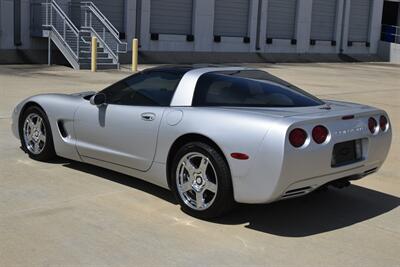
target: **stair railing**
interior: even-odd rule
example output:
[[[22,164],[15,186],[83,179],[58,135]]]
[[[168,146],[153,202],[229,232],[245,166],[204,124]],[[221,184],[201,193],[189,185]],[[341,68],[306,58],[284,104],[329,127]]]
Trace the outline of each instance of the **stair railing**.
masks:
[[[80,34],[77,28],[68,17],[58,4],[53,0],[48,2],[42,3],[42,7],[44,10],[44,19],[43,26],[51,29],[54,34],[61,40],[65,48],[72,54],[77,62],[79,58],[79,52]]]
[[[123,42],[119,39],[119,32],[97,7],[91,2],[81,2],[81,16],[83,23],[82,28],[90,29],[92,33],[96,36],[98,40],[112,57],[114,62],[118,64],[118,53],[127,53],[127,43]]]

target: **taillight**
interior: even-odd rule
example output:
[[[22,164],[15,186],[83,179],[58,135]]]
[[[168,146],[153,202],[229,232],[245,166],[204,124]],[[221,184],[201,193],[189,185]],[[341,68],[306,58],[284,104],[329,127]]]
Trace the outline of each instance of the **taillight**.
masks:
[[[386,117],[382,115],[383,116],[380,116],[379,122],[380,128],[382,131],[386,131],[388,125],[388,121]]]
[[[377,122],[374,118],[370,117],[368,121],[368,127],[371,133],[374,134],[376,131],[377,126]]]
[[[319,126],[314,127],[312,131],[312,135],[313,139],[317,144],[321,144],[325,142],[328,136],[329,132],[327,128],[321,125],[317,125]]]
[[[304,130],[299,128],[296,128],[292,130],[289,135],[289,140],[292,145],[297,148],[303,146],[307,138],[307,134]]]

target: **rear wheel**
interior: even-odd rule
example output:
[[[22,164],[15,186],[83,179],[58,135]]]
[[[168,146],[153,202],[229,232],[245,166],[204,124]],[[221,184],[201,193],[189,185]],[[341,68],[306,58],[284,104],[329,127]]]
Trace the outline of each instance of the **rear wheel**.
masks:
[[[23,115],[20,126],[20,134],[21,144],[23,148],[29,155],[32,159],[43,161],[47,161],[53,159],[56,155],[55,153],[52,135],[50,125],[46,115],[43,110],[36,106],[32,106],[27,108]]]
[[[174,158],[171,173],[171,188],[184,211],[192,216],[202,218],[211,218],[220,216],[231,209],[233,205],[233,198],[231,177],[228,165],[222,155],[210,145],[199,142],[193,142],[185,145],[177,152]]]

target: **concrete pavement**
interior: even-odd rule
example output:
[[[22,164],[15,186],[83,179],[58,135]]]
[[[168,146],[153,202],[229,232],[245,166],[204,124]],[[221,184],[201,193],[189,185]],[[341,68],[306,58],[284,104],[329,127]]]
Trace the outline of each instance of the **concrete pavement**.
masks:
[[[19,149],[19,142],[12,136],[9,119],[13,106],[22,99],[33,94],[52,92],[77,92],[87,90],[97,90],[128,75],[128,70],[92,73],[88,71],[77,72],[62,66],[51,67],[26,65],[0,66],[0,266],[132,266],[137,265],[202,266],[206,265],[255,266],[400,266],[400,134],[400,66],[375,63],[330,63],[326,64],[253,64],[295,84],[320,97],[364,103],[384,108],[389,113],[393,128],[392,148],[385,164],[379,172],[355,183],[350,187],[341,190],[333,189],[301,198],[264,205],[243,205],[227,216],[211,222],[198,220],[181,213],[170,192],[134,178],[96,167],[61,159],[52,163],[35,162]]]

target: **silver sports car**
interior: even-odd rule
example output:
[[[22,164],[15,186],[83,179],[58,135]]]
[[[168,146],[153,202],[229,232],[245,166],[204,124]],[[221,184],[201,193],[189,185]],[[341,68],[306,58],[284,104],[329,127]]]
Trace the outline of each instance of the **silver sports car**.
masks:
[[[18,104],[13,113],[13,131],[15,136],[21,140],[22,147],[32,159],[45,161],[57,156],[93,164],[142,179],[171,190],[174,194],[185,212],[197,217],[206,218],[218,216],[230,209],[234,203],[266,203],[305,195],[320,187],[328,185],[345,186],[352,180],[359,179],[378,170],[386,158],[391,142],[391,125],[386,112],[369,106],[344,102],[321,100],[290,84],[266,72],[251,68],[235,67],[164,66],[146,70],[130,76],[98,92],[89,92],[74,94],[44,94],[31,97]]]

